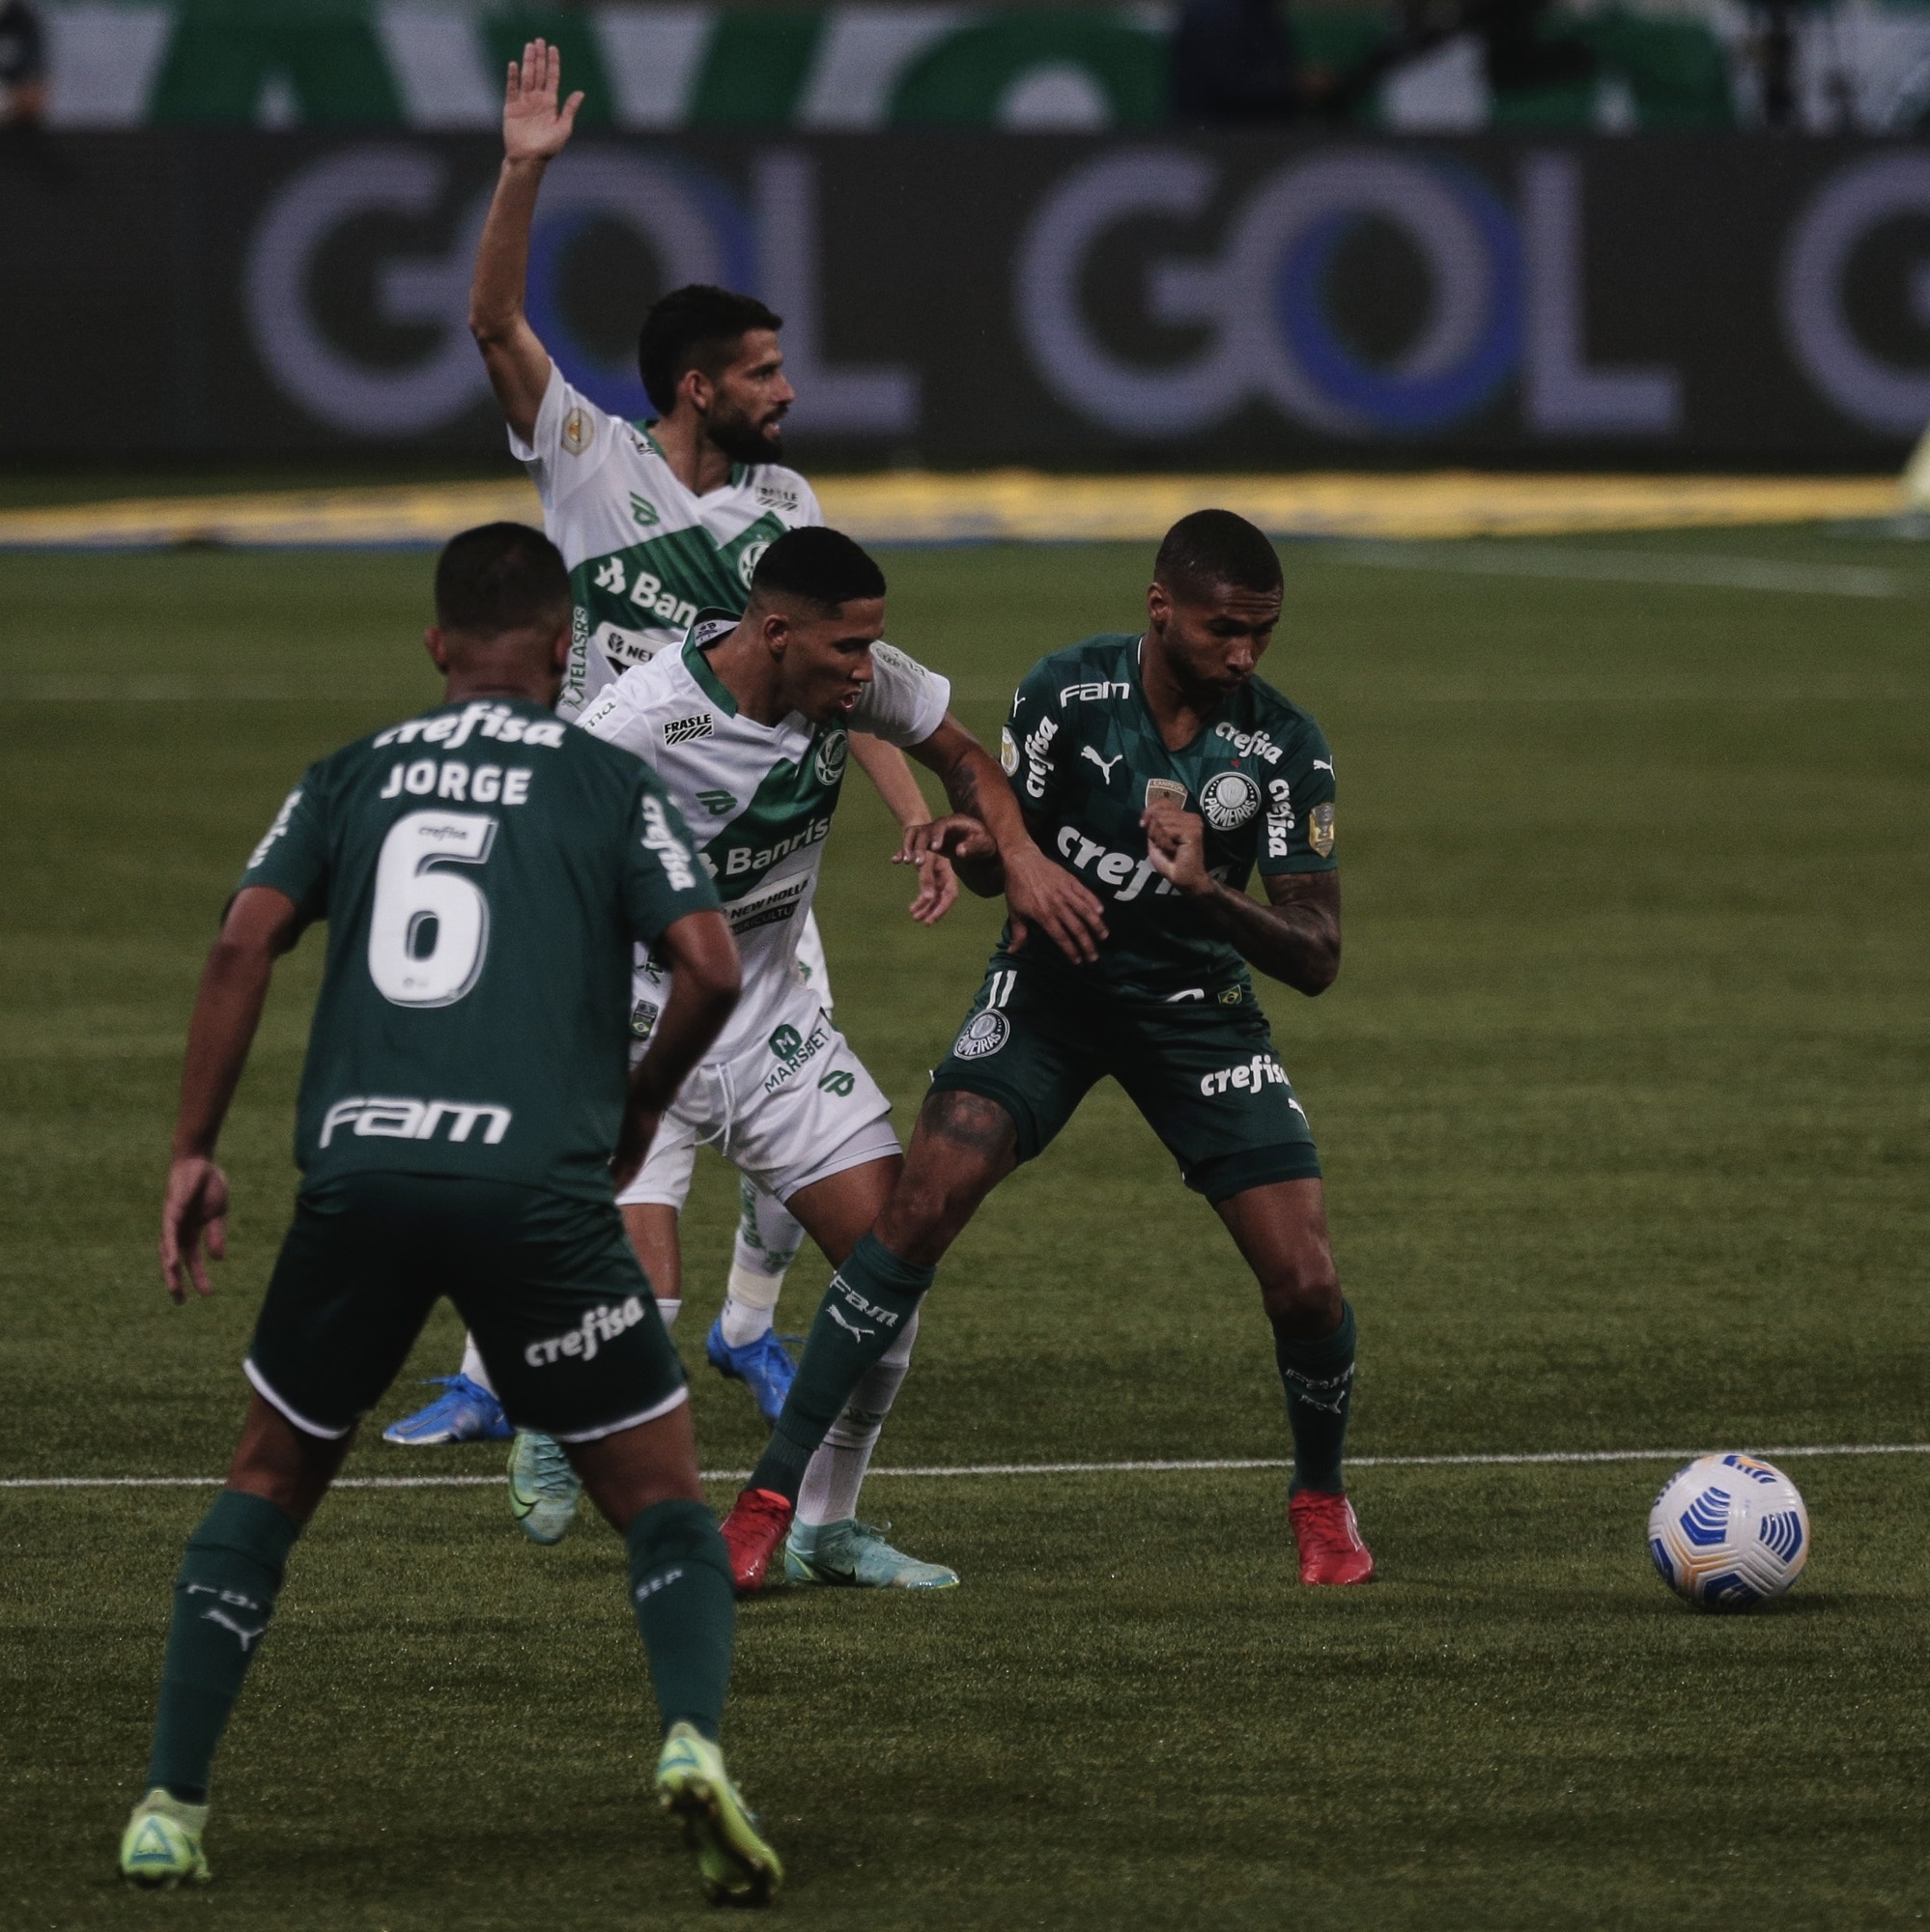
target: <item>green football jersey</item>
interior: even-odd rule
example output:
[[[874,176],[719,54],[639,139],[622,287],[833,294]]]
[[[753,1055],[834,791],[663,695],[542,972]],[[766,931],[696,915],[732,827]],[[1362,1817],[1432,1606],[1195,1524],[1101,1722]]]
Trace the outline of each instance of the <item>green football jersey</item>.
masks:
[[[609,1200],[609,1167],[626,1095],[631,976],[636,945],[651,946],[675,920],[720,904],[682,819],[651,771],[636,758],[523,701],[481,700],[445,705],[349,746],[312,766],[250,858],[240,887],[270,886],[295,901],[304,923],[326,920],[329,944],[298,1105],[296,1155],[311,1185],[340,1174],[372,1170],[480,1177]]]
[[[1019,687],[1002,741],[1002,761],[1043,848],[1099,896],[1110,934],[1093,968],[1074,969],[1042,935],[1028,939],[1027,954],[1097,979],[1121,993],[1164,1000],[1217,997],[1232,1005],[1252,997],[1245,961],[1188,899],[1155,872],[1139,817],[1162,794],[1205,820],[1206,867],[1215,879],[1243,891],[1256,867],[1263,873],[1334,870],[1334,761],[1316,721],[1256,677],[1213,710],[1191,744],[1168,751],[1142,693],[1138,637],[1104,634],[1039,661]]]

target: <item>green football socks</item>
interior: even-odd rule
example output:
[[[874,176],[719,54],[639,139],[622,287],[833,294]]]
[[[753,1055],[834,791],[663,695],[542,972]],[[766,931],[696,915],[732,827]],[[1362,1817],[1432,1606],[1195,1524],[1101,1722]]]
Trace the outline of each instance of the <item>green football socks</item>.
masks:
[[[864,1376],[900,1337],[933,1280],[936,1270],[903,1261],[866,1233],[833,1276],[810,1330],[797,1376],[766,1449],[747,1487],[776,1492],[795,1503],[807,1465]]]
[[[665,1733],[679,1721],[690,1723],[706,1739],[718,1739],[730,1668],[734,1635],[735,1599],[727,1554],[713,1515],[701,1502],[672,1499],[653,1505],[635,1519],[626,1534],[633,1607],[648,1656]]]
[[[281,1508],[256,1495],[224,1489],[189,1540],[177,1578],[147,1782],[186,1804],[206,1804],[213,1756],[272,1610],[290,1550],[301,1529]]]
[[[1291,1339],[1275,1331],[1276,1357],[1285,1394],[1295,1457],[1289,1493],[1306,1490],[1329,1492],[1343,1492],[1342,1460],[1348,1416],[1356,1350],[1356,1324],[1351,1305],[1343,1301],[1341,1325],[1328,1335],[1316,1339]]]

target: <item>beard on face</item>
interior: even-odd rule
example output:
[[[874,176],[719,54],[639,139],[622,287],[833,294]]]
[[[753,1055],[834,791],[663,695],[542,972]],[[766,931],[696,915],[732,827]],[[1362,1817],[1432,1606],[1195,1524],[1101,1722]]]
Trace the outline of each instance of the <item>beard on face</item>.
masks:
[[[767,427],[742,410],[719,397],[703,419],[708,440],[732,461],[749,465],[771,462],[782,454],[781,417],[770,418]]]

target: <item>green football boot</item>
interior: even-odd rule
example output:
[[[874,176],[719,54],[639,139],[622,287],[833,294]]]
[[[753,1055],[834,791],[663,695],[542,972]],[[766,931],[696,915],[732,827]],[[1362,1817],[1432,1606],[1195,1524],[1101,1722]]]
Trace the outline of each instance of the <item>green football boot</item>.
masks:
[[[761,1906],[777,1898],[784,1872],[776,1852],[757,1834],[755,1815],[749,1810],[727,1776],[720,1748],[688,1722],[679,1721],[667,1733],[656,1771],[655,1781],[661,1809],[677,1821],[686,1842],[696,1857],[705,1897],[710,1903]]]
[[[210,1807],[179,1801],[158,1785],[149,1791],[132,1811],[120,1844],[119,1866],[123,1878],[146,1888],[170,1889],[183,1884],[207,1884],[213,1876],[201,1846]]]
[[[547,1435],[530,1431],[517,1431],[508,1459],[510,1512],[526,1536],[541,1545],[554,1545],[571,1527],[582,1488],[560,1444]]]
[[[785,1545],[785,1578],[791,1583],[936,1591],[957,1586],[961,1578],[949,1567],[913,1558],[884,1540],[890,1524],[872,1526],[854,1518],[817,1526],[793,1525]]]

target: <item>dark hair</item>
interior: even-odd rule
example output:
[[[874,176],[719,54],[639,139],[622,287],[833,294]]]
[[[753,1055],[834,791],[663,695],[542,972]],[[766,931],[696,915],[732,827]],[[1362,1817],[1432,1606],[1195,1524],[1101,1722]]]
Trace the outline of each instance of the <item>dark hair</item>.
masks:
[[[1181,594],[1227,587],[1267,592],[1282,589],[1283,578],[1279,557],[1263,531],[1236,514],[1221,509],[1206,509],[1187,515],[1173,526],[1163,539],[1154,563],[1154,578],[1170,591]]]
[[[678,383],[685,372],[695,367],[714,378],[729,359],[745,333],[754,329],[780,330],[782,319],[754,298],[704,284],[691,284],[672,291],[654,303],[646,315],[639,335],[638,355],[640,378],[650,402],[662,416],[674,407]]]
[[[788,531],[772,542],[755,564],[751,585],[753,597],[777,592],[806,599],[833,611],[851,599],[884,598],[887,589],[885,577],[871,556],[844,533],[823,526],[807,526]]]
[[[572,599],[569,576],[558,549],[541,532],[520,523],[498,522],[471,528],[450,539],[438,559],[434,592],[438,623],[444,629],[486,638],[510,631],[567,621]]]

